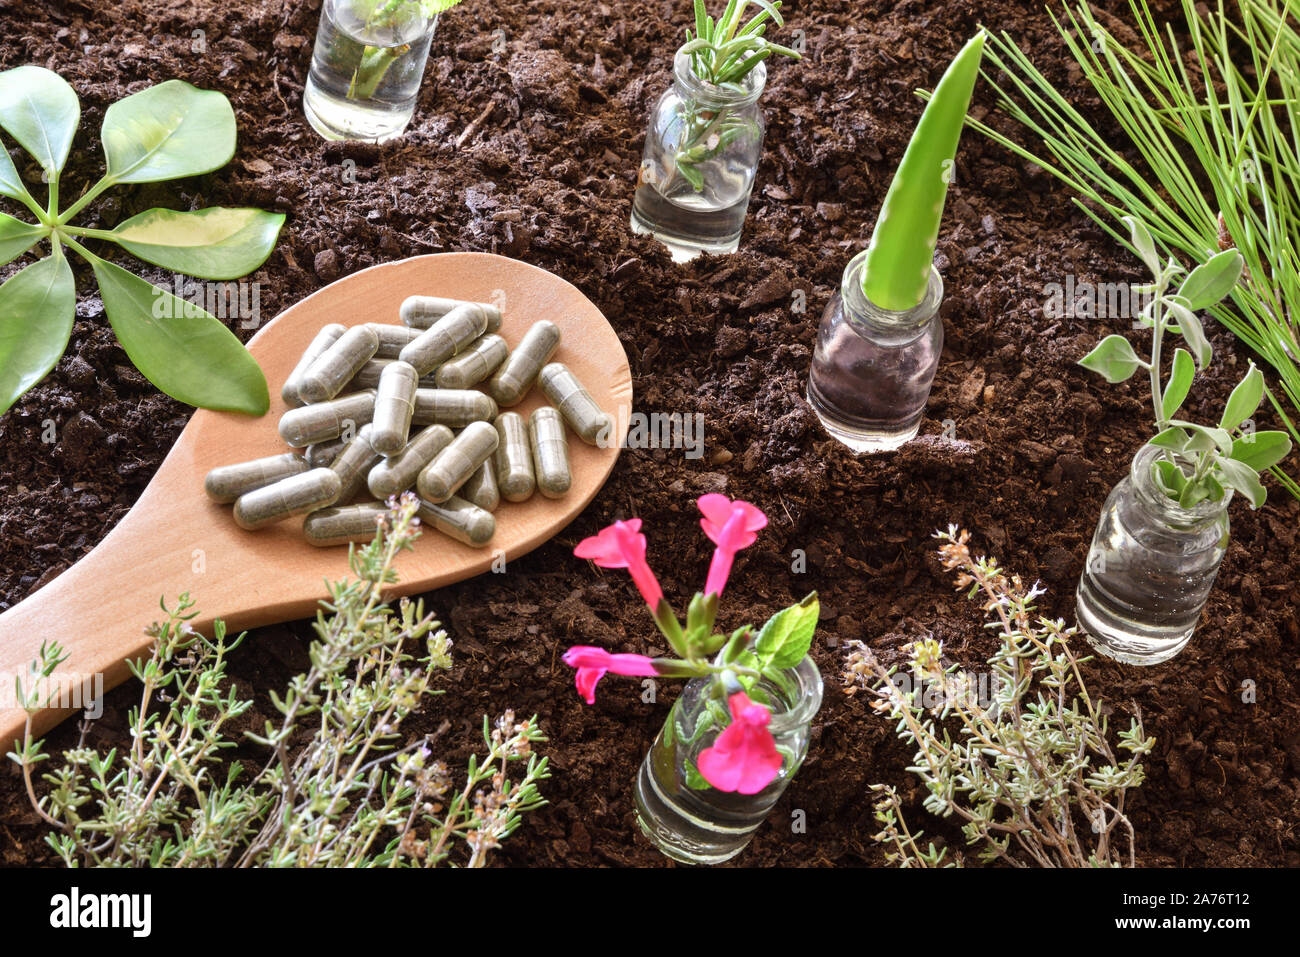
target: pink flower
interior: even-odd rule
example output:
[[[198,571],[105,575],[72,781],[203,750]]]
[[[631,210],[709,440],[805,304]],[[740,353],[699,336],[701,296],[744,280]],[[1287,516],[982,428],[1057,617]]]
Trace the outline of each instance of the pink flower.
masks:
[[[750,503],[738,500],[733,502],[724,495],[714,493],[699,497],[697,504],[703,516],[701,526],[709,538],[716,546],[710,566],[704,594],[721,594],[730,574],[736,552],[756,541],[756,532],[767,525],[767,517],[760,509]]]
[[[712,746],[700,753],[697,763],[698,771],[711,785],[721,791],[754,794],[760,792],[778,775],[783,761],[767,728],[771,715],[768,709],[754,703],[742,691],[730,695],[729,705],[733,721],[718,737]]]
[[[590,646],[572,646],[563,656],[564,663],[577,669],[575,684],[580,694],[589,705],[594,704],[596,685],[607,672],[627,676],[653,676],[658,674],[650,657],[633,654],[612,654],[602,649]]]
[[[609,568],[627,568],[634,582],[646,603],[653,611],[663,597],[661,587],[646,561],[646,540],[644,535],[640,534],[641,522],[640,518],[627,521],[617,521],[594,536],[585,539],[573,550],[576,557],[590,559],[598,566]]]

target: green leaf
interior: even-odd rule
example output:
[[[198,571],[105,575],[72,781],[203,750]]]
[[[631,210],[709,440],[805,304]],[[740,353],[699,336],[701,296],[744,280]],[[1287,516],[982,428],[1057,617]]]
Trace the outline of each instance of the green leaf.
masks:
[[[1188,447],[1197,452],[1204,447],[1203,443],[1196,442],[1198,436],[1209,443],[1209,447],[1216,449],[1222,454],[1226,456],[1231,454],[1233,440],[1230,434],[1224,429],[1204,426],[1184,420],[1172,420],[1170,424],[1184,429],[1192,433],[1192,439]]]
[[[23,201],[25,197],[30,199],[30,194],[17,171],[14,165],[4,142],[0,139],[0,194],[16,200]]]
[[[1215,468],[1218,478],[1224,486],[1233,488],[1246,497],[1254,509],[1264,504],[1267,494],[1259,479],[1258,473],[1248,465],[1231,458],[1217,460]]]
[[[1292,442],[1286,432],[1267,430],[1250,433],[1235,439],[1232,445],[1231,458],[1257,471],[1262,471],[1282,461],[1292,450]]]
[[[233,157],[236,141],[236,124],[233,109],[225,96],[218,92],[201,90],[180,80],[169,80],[111,104],[105,113],[101,132],[109,179],[121,183],[153,182],[206,173],[224,166]]]
[[[79,101],[73,88],[56,73],[39,66],[25,65],[0,73],[0,124],[50,174],[60,172],[65,164],[80,118]]]
[[[687,759],[684,763],[686,783],[687,787],[693,790],[705,790],[713,787],[703,776],[699,771],[694,761]]]
[[[227,326],[203,310],[113,264],[93,256],[88,256],[98,281],[106,314],[123,348],[136,367],[163,392],[183,402],[203,408],[262,415],[269,409],[269,392],[261,368]]]
[[[116,242],[139,258],[170,270],[199,278],[225,280],[244,276],[258,268],[271,253],[285,218],[284,214],[266,212],[258,209],[214,207],[191,212],[183,212],[158,208],[147,210],[121,223],[113,232]]]
[[[1222,429],[1234,430],[1257,410],[1263,398],[1264,380],[1262,372],[1251,362],[1248,371],[1231,393],[1219,424]]]
[[[1179,498],[1185,490],[1188,481],[1186,476],[1176,464],[1170,461],[1162,459],[1155,462],[1153,467],[1158,483],[1174,498]]]
[[[8,410],[17,398],[46,376],[66,350],[75,314],[75,284],[72,272],[60,247],[51,255],[23,269],[0,286],[0,415]]]
[[[1229,294],[1241,275],[1244,265],[1244,259],[1236,249],[1228,249],[1219,253],[1192,270],[1180,288],[1179,295],[1187,300],[1189,309],[1201,310],[1217,303]]]
[[[24,222],[6,214],[0,212],[0,265],[6,264],[24,253],[50,232],[49,228]]]
[[[1125,381],[1133,375],[1142,364],[1129,342],[1123,336],[1112,334],[1103,339],[1093,351],[1079,361],[1080,365],[1104,376],[1111,384]]]
[[[1162,408],[1163,418],[1167,420],[1175,415],[1187,397],[1195,375],[1195,366],[1191,354],[1179,347],[1175,352],[1171,374],[1162,399]]]
[[[1212,348],[1206,337],[1199,317],[1189,308],[1181,302],[1170,299],[1167,304],[1177,320],[1179,331],[1190,348],[1199,368],[1204,369],[1212,360]]]
[[[900,311],[914,308],[922,302],[928,284],[952,168],[983,53],[986,32],[982,30],[967,42],[943,74],[924,110],[885,197],[866,254],[863,275],[863,291],[870,302],[882,309]]]
[[[815,592],[797,604],[786,608],[772,616],[760,631],[755,644],[755,651],[762,665],[760,670],[793,668],[807,655],[816,628],[820,609],[819,601]]]
[[[1177,452],[1183,452],[1188,446],[1189,437],[1186,431],[1177,427],[1170,427],[1157,434],[1148,444]]]
[[[1153,276],[1159,276],[1162,270],[1159,256],[1156,250],[1155,244],[1147,227],[1137,218],[1130,216],[1123,216],[1120,220],[1129,226],[1130,234],[1130,242]]]

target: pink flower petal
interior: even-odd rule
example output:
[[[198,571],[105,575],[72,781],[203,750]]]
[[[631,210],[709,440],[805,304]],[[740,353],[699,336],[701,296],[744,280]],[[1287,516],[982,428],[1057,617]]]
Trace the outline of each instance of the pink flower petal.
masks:
[[[783,760],[767,727],[771,716],[769,710],[753,703],[742,691],[729,698],[733,721],[718,737],[713,745],[699,754],[697,766],[702,776],[718,790],[753,795],[763,790],[779,774]]]

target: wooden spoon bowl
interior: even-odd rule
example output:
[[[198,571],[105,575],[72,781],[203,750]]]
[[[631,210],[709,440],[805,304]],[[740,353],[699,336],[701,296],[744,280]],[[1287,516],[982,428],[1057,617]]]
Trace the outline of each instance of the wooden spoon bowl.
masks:
[[[212,503],[203,492],[204,477],[211,468],[285,451],[276,426],[285,408],[279,389],[315,333],[325,324],[398,323],[398,306],[410,294],[426,294],[499,304],[504,318],[501,333],[513,347],[535,320],[550,319],[563,333],[556,359],[567,364],[616,423],[614,440],[605,449],[588,446],[569,433],[573,486],[564,498],[552,501],[538,494],[522,504],[501,502],[496,535],[486,549],[471,548],[430,529],[395,564],[400,580],[392,595],[424,592],[476,575],[533,550],[569,523],[594,498],[612,470],[627,429],[633,393],[628,360],[617,335],[599,310],[574,286],[545,270],[503,257],[478,253],[451,253],[417,257],[372,267],[334,282],[283,312],[254,336],[248,347],[266,374],[272,393],[271,412],[262,418],[197,410],[137,503],[99,545],[67,571],[0,616],[0,741],[5,748],[23,732],[26,716],[14,699],[14,676],[24,675],[43,641],[58,641],[69,655],[50,684],[66,692],[33,722],[38,735],[82,705],[67,689],[92,686],[99,675],[106,690],[128,677],[126,662],[146,654],[150,644],[144,627],[161,618],[160,598],[173,607],[178,595],[189,592],[201,614],[191,624],[206,634],[218,616],[234,631],[312,615],[326,593],[324,583],[347,576],[346,547],[316,548],[303,541],[300,517],[252,533],[236,527],[229,506]],[[515,410],[526,416],[546,399],[536,387]]]

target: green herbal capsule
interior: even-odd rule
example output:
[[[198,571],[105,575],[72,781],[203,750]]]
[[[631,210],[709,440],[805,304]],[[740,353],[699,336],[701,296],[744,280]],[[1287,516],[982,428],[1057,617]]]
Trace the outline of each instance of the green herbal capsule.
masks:
[[[394,359],[399,357],[402,349],[421,334],[421,330],[400,325],[373,323],[367,323],[368,327],[375,331],[379,341],[376,358],[383,358]]]
[[[578,436],[589,445],[599,445],[610,440],[613,424],[609,416],[603,412],[591,396],[567,367],[561,363],[551,363],[541,370],[538,380],[543,392]]]
[[[464,349],[485,333],[488,325],[488,307],[472,303],[463,303],[440,318],[400,351],[399,358],[413,365],[421,375],[427,374]]]
[[[529,435],[532,451],[536,485],[543,496],[553,499],[563,497],[570,489],[572,480],[567,442],[563,419],[557,410],[549,406],[544,406],[534,411],[529,420]]]
[[[450,498],[495,451],[498,443],[497,432],[491,424],[486,422],[474,422],[465,427],[420,473],[417,480],[417,489],[421,498],[434,503],[442,502]]]
[[[505,407],[512,406],[520,402],[531,388],[543,368],[559,346],[561,335],[558,326],[546,320],[541,320],[534,324],[492,377],[486,388],[499,405]]]
[[[414,367],[398,359],[383,370],[377,391],[371,431],[371,444],[377,452],[386,455],[396,454],[406,445],[413,416],[415,399],[419,376]]]
[[[281,479],[307,471],[311,467],[303,457],[292,453],[282,453],[245,462],[214,468],[206,476],[204,485],[206,494],[215,502],[231,503],[245,493],[271,484]]]
[[[387,358],[374,358],[366,362],[348,384],[344,391],[351,392],[377,388],[380,376],[385,368],[393,362],[398,360]]]
[[[298,392],[303,376],[313,363],[346,332],[346,327],[340,324],[334,323],[323,327],[313,339],[282,387],[282,397],[286,404],[292,407],[305,404],[305,400],[301,399]]]
[[[494,534],[496,525],[495,517],[489,512],[457,496],[453,496],[441,504],[421,501],[418,514],[423,523],[429,524],[446,535],[473,547],[481,547],[487,544]]]
[[[425,296],[410,296],[402,304],[398,313],[402,322],[408,326],[421,329],[429,328],[449,313],[461,306],[476,306],[486,314],[485,331],[494,332],[500,328],[502,320],[500,310],[493,305],[439,297]]]
[[[347,330],[323,353],[318,357],[304,373],[297,392],[302,401],[309,403],[321,402],[334,398],[376,353],[379,341],[374,330],[362,324]]]
[[[341,489],[336,501],[345,504],[353,499],[366,483],[368,473],[381,457],[373,448],[373,426],[367,425],[361,428],[330,465],[330,469],[340,477]]]
[[[305,451],[305,460],[311,468],[329,467],[348,443],[340,438],[317,443],[307,447]]]
[[[450,428],[442,425],[431,425],[415,435],[399,453],[382,461],[371,469],[367,481],[370,492],[377,499],[383,501],[414,486],[421,470],[431,462],[436,455],[452,442],[454,436]]]
[[[416,391],[413,422],[420,425],[441,424],[458,429],[476,421],[491,421],[496,417],[498,410],[495,402],[487,394],[472,390],[428,389],[420,388]]]
[[[497,450],[494,456],[496,476],[500,493],[508,502],[522,502],[531,497],[536,486],[527,422],[519,413],[507,412],[497,417],[495,424],[499,439]]]
[[[339,475],[327,468],[318,468],[283,479],[268,486],[248,492],[235,501],[234,520],[242,529],[253,530],[289,517],[327,507],[335,503],[341,490]]]
[[[278,428],[281,438],[292,447],[302,447],[337,438],[345,433],[350,425],[354,429],[370,422],[374,414],[375,390],[367,390],[363,392],[346,395],[333,400],[290,410],[281,417]]]
[[[468,349],[443,363],[436,368],[435,381],[439,388],[467,389],[489,377],[506,359],[509,354],[509,348],[504,338],[495,334],[486,334],[475,341]]]
[[[489,457],[468,479],[459,491],[459,496],[488,512],[494,512],[500,504],[500,496],[492,457]]]
[[[304,520],[303,527],[304,538],[310,544],[320,547],[338,545],[354,542],[369,542],[376,536],[378,523],[389,510],[384,504],[377,502],[366,502],[353,505],[327,508],[310,513]]]

